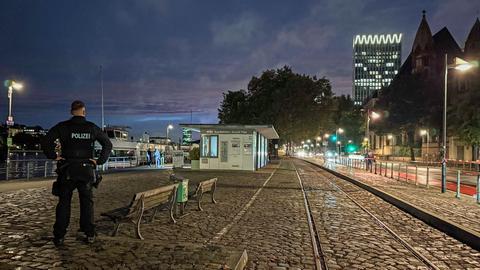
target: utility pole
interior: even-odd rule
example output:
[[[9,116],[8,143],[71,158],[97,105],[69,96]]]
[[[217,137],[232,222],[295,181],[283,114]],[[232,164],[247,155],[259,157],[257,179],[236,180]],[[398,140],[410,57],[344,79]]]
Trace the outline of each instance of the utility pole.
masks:
[[[100,65],[100,69],[101,85],[101,128],[103,131],[105,127],[104,116],[104,95],[103,78],[103,67],[104,66]]]

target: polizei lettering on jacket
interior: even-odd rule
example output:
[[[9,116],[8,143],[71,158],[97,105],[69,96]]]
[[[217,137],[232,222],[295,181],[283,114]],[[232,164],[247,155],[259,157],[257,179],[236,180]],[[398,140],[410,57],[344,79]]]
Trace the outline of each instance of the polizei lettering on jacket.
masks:
[[[89,133],[72,133],[71,136],[71,138],[76,139],[89,139],[91,138],[91,134]]]

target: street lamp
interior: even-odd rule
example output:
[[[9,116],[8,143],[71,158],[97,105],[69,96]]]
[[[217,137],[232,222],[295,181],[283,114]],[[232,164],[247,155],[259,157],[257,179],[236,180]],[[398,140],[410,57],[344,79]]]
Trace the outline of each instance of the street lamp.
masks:
[[[441,187],[441,192],[444,193],[446,192],[446,169],[447,171],[446,162],[446,154],[447,148],[446,144],[447,136],[447,126],[446,128],[447,122],[447,101],[448,85],[447,87],[448,81],[448,70],[453,68],[461,71],[465,71],[473,67],[474,65],[460,58],[456,57],[454,59],[454,65],[448,65],[448,56],[445,52],[444,63],[445,69],[444,76],[445,74],[444,81],[444,97],[443,120],[443,131],[442,154],[442,164]]]
[[[339,142],[339,138],[338,136],[339,132],[341,134],[345,131],[341,128],[337,128],[339,129],[336,129],[335,133],[336,132],[335,136],[336,135],[337,144],[340,145],[338,142]],[[340,156],[341,148],[341,146],[339,146],[338,151],[338,156]]]
[[[4,83],[5,87],[9,88],[8,89],[8,93],[7,91],[9,102],[9,106],[8,117],[6,123],[8,126],[12,126],[14,123],[14,122],[12,114],[12,104],[13,90],[21,90],[23,87],[24,86],[20,83],[13,80],[6,80]]]
[[[367,110],[367,122],[365,134],[366,141],[365,139],[366,145],[366,150],[368,151],[370,147],[369,140],[369,130],[370,120],[374,120],[380,118],[380,115],[377,113],[373,111]]]
[[[427,148],[426,146],[427,150],[426,153],[427,161],[428,163],[429,151],[429,134],[428,130],[420,130],[420,134],[421,136],[425,136],[426,134],[426,138]]]
[[[173,125],[169,124],[166,129],[166,133],[167,143],[168,145],[169,137],[169,130],[173,129]]]

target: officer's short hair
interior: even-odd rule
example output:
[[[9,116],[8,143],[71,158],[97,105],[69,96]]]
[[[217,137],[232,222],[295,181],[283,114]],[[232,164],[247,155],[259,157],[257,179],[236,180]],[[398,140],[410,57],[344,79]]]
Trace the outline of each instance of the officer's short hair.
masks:
[[[71,107],[71,112],[73,112],[83,108],[85,108],[85,106],[84,102],[83,102],[79,100],[76,100],[72,102]]]

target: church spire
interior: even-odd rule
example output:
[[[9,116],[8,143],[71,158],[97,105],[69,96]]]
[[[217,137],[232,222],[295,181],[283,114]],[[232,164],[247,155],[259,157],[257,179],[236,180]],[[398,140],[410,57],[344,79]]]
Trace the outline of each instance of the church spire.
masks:
[[[417,52],[426,50],[434,48],[433,47],[433,39],[432,34],[430,28],[426,19],[426,12],[424,9],[422,12],[422,19],[417,31],[412,48],[412,52]]]
[[[465,48],[464,50],[466,57],[476,55],[480,55],[480,21],[478,17],[470,31],[466,41],[465,44]]]

